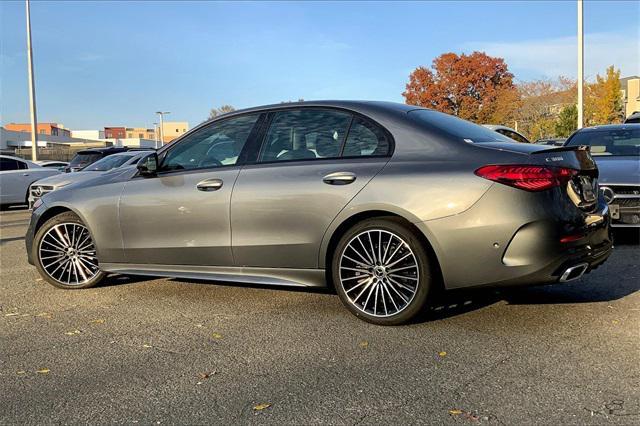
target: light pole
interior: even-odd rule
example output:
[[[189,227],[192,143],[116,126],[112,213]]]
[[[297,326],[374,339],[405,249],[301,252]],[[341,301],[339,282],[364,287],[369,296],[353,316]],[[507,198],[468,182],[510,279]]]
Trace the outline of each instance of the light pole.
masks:
[[[155,145],[154,145],[157,150],[158,147],[158,139],[159,141],[158,132],[158,123],[156,122],[153,123],[154,127],[154,135]]]
[[[584,57],[583,52],[584,48],[583,27],[583,0],[577,0],[577,14],[578,36],[578,70],[577,85],[578,91],[577,110],[578,114],[577,123],[577,128],[580,129],[583,127],[583,97],[584,75]]]
[[[36,111],[35,88],[34,80],[32,51],[31,34],[30,11],[30,1],[26,0],[26,18],[28,62],[28,81],[29,87],[30,107],[31,129],[32,155],[31,161],[37,161],[37,118]]]
[[[161,111],[157,111],[156,114],[158,114],[160,117],[160,143],[161,147],[164,143],[163,123],[164,124],[163,118],[165,114],[169,114],[171,113],[167,111],[165,112]]]

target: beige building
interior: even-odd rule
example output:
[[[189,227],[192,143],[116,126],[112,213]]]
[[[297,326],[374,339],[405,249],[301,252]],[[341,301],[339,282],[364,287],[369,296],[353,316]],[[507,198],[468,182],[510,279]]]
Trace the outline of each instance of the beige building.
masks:
[[[620,80],[624,107],[625,117],[629,116],[635,112],[640,112],[640,76],[629,76],[631,77],[621,78]]]
[[[155,133],[154,129],[144,128],[125,128],[125,138],[133,138],[142,139],[155,140]]]
[[[163,143],[168,143],[187,132],[189,129],[189,122],[171,122],[165,121],[163,125],[162,133],[163,137]]]

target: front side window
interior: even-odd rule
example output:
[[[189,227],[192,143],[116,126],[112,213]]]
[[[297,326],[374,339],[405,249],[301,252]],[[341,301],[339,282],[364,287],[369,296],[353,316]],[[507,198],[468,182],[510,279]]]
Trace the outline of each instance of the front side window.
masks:
[[[21,169],[20,164],[17,160],[6,158],[0,158],[0,171],[5,171],[16,170]]]
[[[361,118],[357,117],[352,122],[342,155],[346,157],[361,156],[385,156],[389,154],[390,150],[390,143],[389,139],[383,130],[375,124]]]
[[[352,118],[351,114],[345,112],[322,109],[310,109],[306,109],[279,111],[275,113],[265,139],[259,162],[264,162],[335,158],[340,156],[341,149]]]
[[[220,167],[236,164],[238,157],[244,146],[259,116],[255,114],[233,118],[216,123],[211,124],[201,128],[182,139],[177,145],[167,152],[162,163],[161,171],[180,170]]]

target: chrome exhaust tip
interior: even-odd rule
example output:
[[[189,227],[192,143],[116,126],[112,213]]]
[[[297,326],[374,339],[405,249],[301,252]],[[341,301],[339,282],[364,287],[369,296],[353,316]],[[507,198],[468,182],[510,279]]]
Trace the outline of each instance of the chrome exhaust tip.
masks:
[[[585,273],[589,265],[588,263],[583,263],[571,267],[566,269],[560,277],[559,282],[566,282],[578,279]]]

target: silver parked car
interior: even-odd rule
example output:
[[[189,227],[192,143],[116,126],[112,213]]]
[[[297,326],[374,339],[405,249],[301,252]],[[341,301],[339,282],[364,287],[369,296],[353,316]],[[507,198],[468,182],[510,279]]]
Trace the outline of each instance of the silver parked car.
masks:
[[[116,168],[136,164],[143,156],[147,155],[151,151],[127,151],[105,157],[89,165],[77,172],[73,173],[66,173],[53,176],[36,181],[29,187],[29,207],[32,208],[33,204],[45,194],[75,183],[85,181],[91,179]]]
[[[597,187],[598,170],[587,149],[520,144],[484,127],[435,111],[401,104],[372,102],[327,101],[283,104],[237,111],[206,122],[133,166],[47,194],[35,205],[26,239],[28,257],[46,281],[61,288],[93,287],[109,273],[150,275],[296,286],[334,286],[345,306],[354,314],[376,324],[400,324],[415,317],[435,290],[495,285],[520,285],[562,282],[575,279],[604,262],[611,250],[608,208]]]
[[[609,204],[613,227],[627,227],[640,228],[640,123],[633,124],[609,125],[579,129],[566,140],[565,146],[589,146],[593,157],[599,167],[599,183],[605,199]]]
[[[43,167],[33,162],[16,157],[4,155],[0,155],[0,206],[19,205],[23,205],[28,203],[28,191],[30,184],[37,180],[61,173],[57,170]]]

